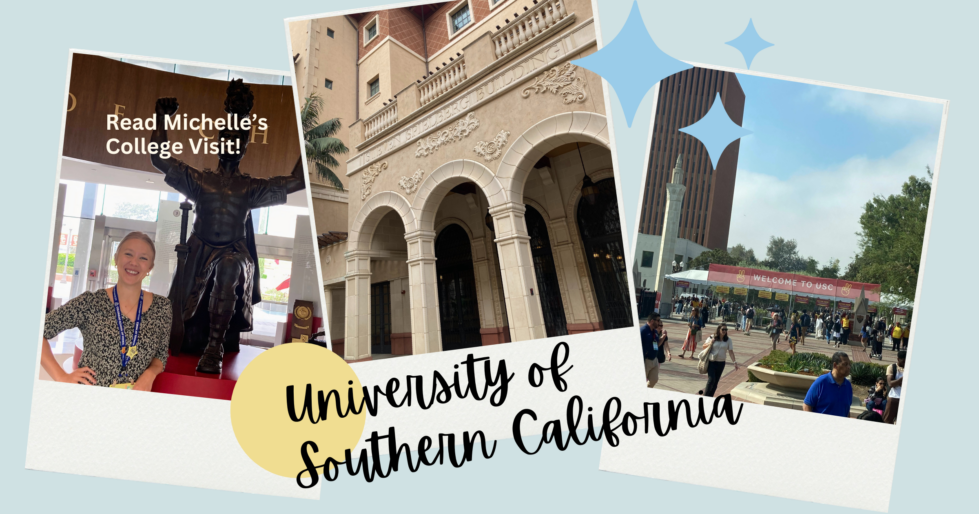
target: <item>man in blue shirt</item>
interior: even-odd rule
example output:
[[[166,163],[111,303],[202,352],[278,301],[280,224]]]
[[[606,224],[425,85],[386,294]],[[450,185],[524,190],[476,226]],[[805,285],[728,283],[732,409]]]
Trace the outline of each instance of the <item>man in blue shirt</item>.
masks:
[[[652,388],[658,382],[659,372],[659,361],[658,357],[659,347],[659,334],[658,329],[660,325],[660,315],[654,312],[647,318],[647,323],[642,326],[640,330],[641,342],[647,378],[647,387]]]
[[[832,372],[823,375],[816,379],[809,389],[804,401],[803,410],[807,412],[814,412],[845,417],[849,417],[851,403],[853,397],[851,383],[845,378],[850,374],[851,364],[847,353],[841,351],[835,353],[832,357]]]

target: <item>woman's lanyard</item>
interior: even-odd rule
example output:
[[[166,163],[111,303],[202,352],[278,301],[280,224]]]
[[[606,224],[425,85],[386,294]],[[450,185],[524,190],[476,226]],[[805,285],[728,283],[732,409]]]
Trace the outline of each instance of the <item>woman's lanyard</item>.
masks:
[[[131,345],[127,345],[126,336],[122,319],[122,315],[117,290],[114,286],[113,289],[113,298],[118,329],[120,337],[120,346],[122,367],[119,376],[119,383],[125,383],[129,382],[129,376],[127,366],[130,359],[129,348],[135,347],[138,341],[140,331],[143,299],[143,292],[141,289],[134,325],[133,339]]]

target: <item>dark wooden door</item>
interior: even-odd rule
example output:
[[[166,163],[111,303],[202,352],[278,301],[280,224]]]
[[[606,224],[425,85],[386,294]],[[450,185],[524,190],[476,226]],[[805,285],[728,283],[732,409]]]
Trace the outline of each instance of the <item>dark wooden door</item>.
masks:
[[[439,304],[442,350],[451,350],[472,347],[481,345],[480,326],[471,247],[468,235],[459,225],[452,224],[442,230],[435,243],[436,265],[438,281]]]
[[[596,183],[599,192],[593,205],[583,199],[579,202],[577,210],[577,219],[585,253],[589,263],[590,273],[601,313],[604,329],[620,328],[633,326],[626,263],[623,246],[614,179],[606,179]]]
[[[547,337],[554,337],[568,334],[567,325],[556,269],[551,249],[546,223],[541,214],[529,204],[526,208],[525,218],[527,225],[539,294],[543,313]]]
[[[391,317],[390,294],[390,282],[384,282],[371,285],[371,354],[391,354]]]

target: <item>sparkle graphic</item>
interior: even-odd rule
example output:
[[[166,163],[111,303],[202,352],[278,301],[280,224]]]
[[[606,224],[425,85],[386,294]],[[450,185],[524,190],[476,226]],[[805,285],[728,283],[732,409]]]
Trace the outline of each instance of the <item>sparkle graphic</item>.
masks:
[[[751,19],[749,19],[749,23],[741,35],[725,44],[733,47],[741,52],[746,62],[746,66],[750,69],[754,57],[761,51],[769,47],[774,45],[766,41],[759,36],[755,28]]]
[[[718,92],[707,114],[695,123],[679,130],[696,138],[704,144],[713,166],[716,170],[718,160],[729,144],[738,139],[752,133],[752,132],[739,126],[731,120],[723,106],[719,93]]]
[[[576,65],[580,66],[600,75],[610,84],[615,91],[622,107],[628,126],[632,124],[640,103],[648,91],[661,79],[693,67],[668,55],[656,45],[646,28],[636,2],[634,2],[626,23],[613,40],[594,53],[572,62]]]

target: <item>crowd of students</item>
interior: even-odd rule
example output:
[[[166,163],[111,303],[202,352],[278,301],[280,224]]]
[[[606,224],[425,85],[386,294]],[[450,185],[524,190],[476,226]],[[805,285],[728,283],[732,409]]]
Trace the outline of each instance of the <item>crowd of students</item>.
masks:
[[[737,370],[737,363],[726,323],[719,323],[714,333],[701,342],[707,324],[713,317],[737,315],[737,324],[732,328],[749,336],[756,316],[755,305],[728,302],[714,298],[690,296],[685,298],[675,297],[671,314],[681,314],[688,323],[679,358],[694,358],[706,359],[707,385],[698,394],[714,396],[729,354]],[[870,312],[860,328],[860,340],[864,351],[881,360],[885,340],[890,338],[892,350],[897,352],[897,363],[888,366],[886,376],[869,390],[865,403],[866,411],[860,418],[895,424],[899,406],[909,334],[907,322],[893,321],[889,322],[883,317]],[[798,344],[806,344],[808,334],[837,347],[848,344],[855,324],[853,312],[824,309],[795,311],[789,317],[777,304],[769,308],[772,321],[765,329],[775,348],[781,337],[788,342],[793,355]],[[807,393],[803,410],[849,417],[853,397],[851,384],[846,378],[850,372],[850,357],[845,351],[837,351],[832,357],[832,370],[815,381]],[[659,379],[660,364],[672,358],[668,336],[659,314],[654,312],[640,330],[641,335],[648,387],[654,387]]]

